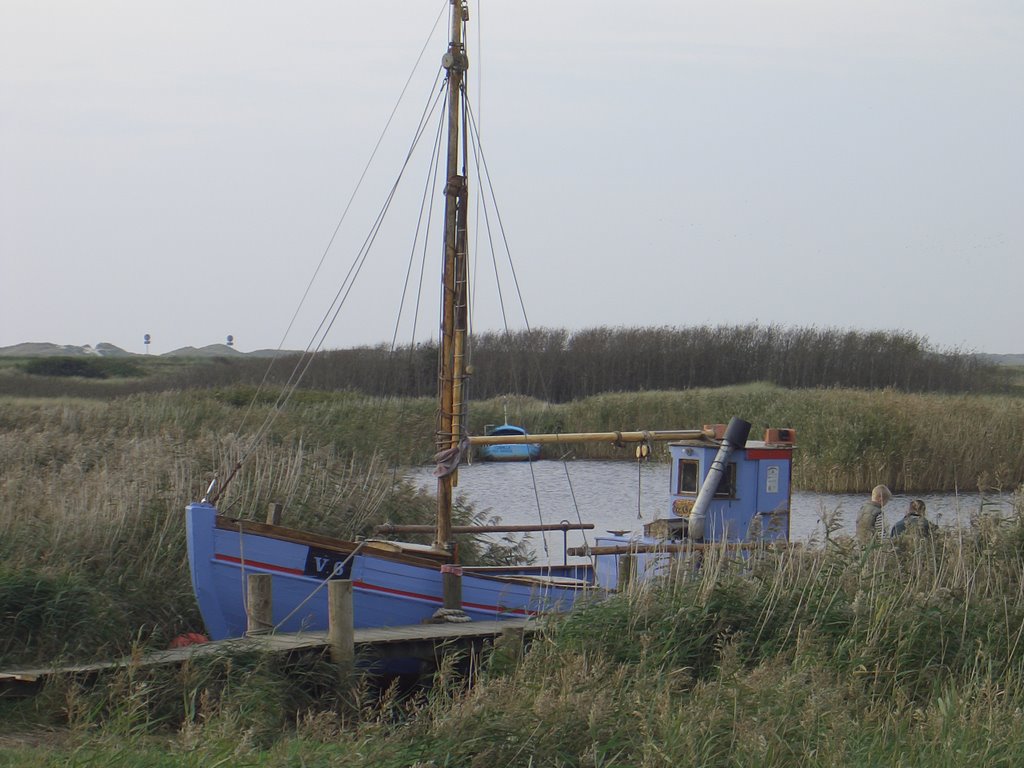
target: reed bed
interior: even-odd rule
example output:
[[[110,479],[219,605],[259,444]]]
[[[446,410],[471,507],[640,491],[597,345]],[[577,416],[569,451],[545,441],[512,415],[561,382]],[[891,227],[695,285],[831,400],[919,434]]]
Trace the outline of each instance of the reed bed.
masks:
[[[433,500],[399,481],[368,439],[365,450],[309,439],[285,422],[259,448],[232,434],[225,425],[238,422],[238,408],[214,398],[160,395],[104,403],[93,401],[0,401],[0,615],[0,662],[49,662],[63,656],[77,659],[125,653],[136,643],[163,645],[179,632],[202,629],[188,577],[183,518],[184,504],[199,498],[216,472],[223,473],[245,451],[249,467],[230,488],[224,506],[231,515],[262,518],[269,501],[285,502],[288,523],[339,536],[354,536],[389,518],[404,522],[424,522],[433,516]]]
[[[321,709],[326,698],[287,693],[295,708],[287,717],[262,715],[258,728],[249,721],[259,689],[290,691],[296,680],[258,665],[238,679],[221,670],[193,680],[132,680],[113,697],[128,708],[76,699],[73,690],[41,704],[41,717],[75,725],[92,736],[117,721],[111,737],[136,764],[287,763],[286,755],[306,755],[308,764],[332,764],[342,744],[364,764],[657,765],[686,759],[709,765],[733,763],[796,764],[795,754],[846,764],[914,763],[907,755],[964,755],[990,765],[1020,760],[1021,696],[1021,521],[998,522],[981,517],[959,535],[938,537],[932,549],[883,547],[863,553],[840,541],[747,565],[711,557],[698,574],[676,574],[656,587],[594,607],[555,627],[520,666],[494,656],[470,689],[458,674],[429,699],[378,704]],[[246,454],[246,468],[232,483],[222,504],[231,515],[261,517],[269,501],[284,501],[287,522],[325,533],[354,537],[378,522],[429,522],[433,499],[400,482],[400,467],[425,461],[433,450],[434,406],[430,400],[373,399],[354,393],[300,392],[257,447],[249,437],[272,411],[275,392],[252,401],[253,389],[231,388],[140,394],[114,399],[0,398],[0,658],[4,666],[111,656],[164,645],[180,632],[202,630],[187,574],[182,508]],[[1007,396],[911,395],[889,391],[787,390],[758,384],[720,389],[609,394],[556,406],[525,398],[509,398],[509,416],[536,432],[692,427],[741,415],[756,426],[792,426],[799,432],[795,476],[798,487],[861,491],[883,481],[895,490],[1016,487],[1024,470],[1023,401]],[[505,397],[475,407],[469,429],[502,421]],[[147,740],[166,732],[200,734],[195,745],[179,734],[173,754],[151,753]],[[564,450],[571,457],[629,458],[631,450],[605,447]],[[233,693],[203,708],[203,691],[220,685],[227,674]],[[267,752],[238,735],[256,729]],[[477,556],[500,560],[509,547]],[[96,762],[113,757],[101,742]]]
[[[306,393],[269,428],[265,440],[255,445],[248,435],[235,432],[247,411],[252,431],[272,412],[269,403],[258,404],[251,410],[231,392],[134,395],[109,402],[90,400],[0,399],[0,626],[0,664],[44,663],[63,657],[79,660],[127,653],[138,644],[161,647],[179,633],[202,630],[188,575],[183,513],[186,503],[200,498],[215,475],[223,481],[241,456],[247,460],[219,504],[224,513],[262,520],[269,502],[283,502],[286,524],[346,539],[369,534],[377,523],[429,523],[435,518],[435,499],[403,481],[395,453],[407,450],[408,433],[431,435],[433,411],[421,401],[377,401],[361,396]],[[517,541],[491,544],[467,540],[460,550],[470,561],[501,562],[525,552]],[[460,504],[455,511],[457,523],[487,522]],[[402,425],[414,425],[397,435],[389,430]]]
[[[219,660],[211,669],[187,670],[175,679],[118,678],[96,693],[53,691],[50,703],[71,716],[72,728],[63,747],[20,749],[17,764],[58,764],[62,759],[119,760],[126,765],[289,765],[414,766],[732,766],[1019,765],[1024,757],[1024,556],[1024,499],[1017,497],[1014,519],[977,518],[971,527],[922,539],[886,540],[864,549],[845,539],[830,539],[822,546],[758,553],[744,561],[718,549],[623,593],[552,620],[522,660],[499,647],[460,674],[452,664],[441,666],[433,691],[410,697],[337,689],[315,663],[286,677],[257,659]]]
[[[864,550],[845,540],[737,561],[722,551],[711,552],[697,569],[691,564],[610,600],[577,611],[555,624],[514,671],[484,671],[484,682],[443,695],[402,727],[356,729],[348,744],[369,765],[423,764],[472,766],[877,765],[1017,765],[1024,756],[1024,646],[1024,560],[1019,553],[1024,530],[1020,517],[1012,521],[981,520],[971,529],[922,541],[888,541]]]
[[[827,492],[865,492],[881,482],[897,492],[1012,489],[1024,481],[1024,400],[1016,397],[925,394],[909,394],[891,390],[872,391],[831,389],[786,390],[765,383],[715,389],[605,394],[558,406],[527,399],[510,399],[510,417],[534,432],[692,428],[711,423],[725,423],[736,414],[754,424],[750,438],[757,439],[766,427],[791,427],[797,430],[798,446],[794,460],[794,483],[797,488]],[[633,449],[601,445],[565,446],[561,453],[580,458],[631,458]],[[503,399],[495,399],[474,407],[471,429],[482,430],[482,424],[501,420]],[[666,458],[663,450],[655,458]]]
[[[506,404],[510,418],[535,433],[686,428],[727,421],[736,414],[752,422],[754,437],[767,427],[795,427],[799,446],[793,466],[796,488],[833,492],[863,492],[882,482],[897,492],[1011,489],[1024,480],[1024,400],[1015,396],[912,394],[891,390],[810,389],[790,390],[763,383],[720,388],[604,394],[558,405],[523,397],[502,397],[474,403],[469,416],[469,431],[481,434],[485,424],[502,423]],[[221,472],[247,449],[247,439],[269,415],[278,392],[264,392],[251,407],[256,389],[237,386],[224,389],[134,395],[105,402],[88,400],[0,399],[0,425],[9,441],[22,442],[23,432],[52,446],[49,458],[58,460],[75,447],[67,441],[89,443],[99,452],[123,426],[144,434],[160,432],[176,436],[189,450],[212,435],[241,435],[233,446],[198,456],[210,473]],[[351,392],[298,392],[271,428],[267,441],[275,447],[302,439],[305,445],[331,446],[338,452],[366,458],[376,453],[392,467],[428,463],[434,450],[435,404],[429,399],[374,398]],[[556,447],[548,454],[576,458],[631,458],[631,449],[590,444]],[[50,440],[50,429],[64,436]]]
[[[269,501],[284,502],[288,522],[325,533],[350,537],[367,531],[376,522],[426,522],[432,519],[432,500],[399,482],[401,467],[427,460],[432,452],[435,407],[428,400],[379,400],[352,393],[302,392],[273,423],[264,441],[254,447],[250,436],[272,412],[274,392],[253,403],[253,390],[234,389],[138,395],[108,401],[0,398],[0,576],[11,620],[0,638],[0,658],[51,660],[57,653],[100,655],[142,636],[159,642],[199,623],[188,583],[181,512],[186,502],[200,497],[214,475],[222,479],[242,455],[247,465],[231,484],[221,506],[236,516],[261,518]],[[862,492],[880,481],[899,491],[968,488],[1013,488],[1024,479],[1024,400],[998,396],[953,396],[831,390],[788,391],[766,384],[733,388],[606,395],[556,406],[529,399],[508,399],[510,417],[538,432],[690,427],[743,415],[756,426],[794,426],[800,439],[794,469],[796,487]],[[471,431],[502,420],[506,398],[484,402],[472,412]],[[564,448],[567,457],[629,457],[632,451],[611,446]],[[60,612],[29,609],[41,605],[61,605]]]

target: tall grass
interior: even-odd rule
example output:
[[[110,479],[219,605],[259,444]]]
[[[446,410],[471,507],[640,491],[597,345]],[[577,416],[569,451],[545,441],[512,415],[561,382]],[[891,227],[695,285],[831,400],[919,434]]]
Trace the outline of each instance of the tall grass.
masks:
[[[1009,523],[986,521],[970,531],[938,537],[931,542],[891,541],[864,551],[845,540],[818,550],[799,549],[764,555],[752,562],[734,561],[716,551],[698,569],[680,568],[670,577],[570,615],[553,626],[518,669],[446,697],[443,705],[426,708],[415,722],[370,741],[368,730],[349,738],[363,749],[364,765],[400,765],[402,760],[433,760],[434,765],[670,766],[675,765],[1015,765],[1024,757],[1020,729],[1024,722],[1024,595],[1024,561],[1018,553],[1024,531],[1020,518]]]
[[[208,673],[153,679],[132,670],[90,696],[71,687],[40,700],[40,712],[75,727],[69,759],[84,764],[273,764],[434,765],[886,764],[947,762],[1020,763],[1022,715],[1022,523],[981,519],[973,529],[937,537],[932,547],[887,545],[863,552],[845,541],[739,563],[715,553],[701,567],[574,614],[542,638],[522,665],[494,656],[472,688],[454,674],[429,697],[351,708],[314,671],[289,677],[268,661],[225,662]],[[260,518],[268,501],[284,501],[287,523],[335,535],[356,536],[380,521],[425,522],[432,517],[432,499],[397,481],[397,467],[427,461],[434,448],[435,406],[430,399],[376,399],[353,392],[300,391],[257,447],[249,437],[271,414],[276,392],[265,393],[250,407],[254,388],[237,386],[237,371],[217,363],[224,387],[163,392],[166,382],[76,382],[91,399],[69,399],[64,381],[37,398],[0,398],[0,664],[36,663],[122,654],[201,627],[187,575],[182,508],[245,455],[248,461],[222,502],[229,514]],[[790,390],[757,383],[734,387],[606,394],[557,404],[513,397],[509,416],[536,432],[692,427],[741,415],[756,426],[794,426],[800,439],[794,469],[797,487],[853,491],[884,482],[897,491],[1016,486],[1024,479],[1024,406],[1018,398],[836,389]],[[504,398],[492,398],[471,412],[471,432],[502,419]],[[565,448],[568,456],[611,458],[630,453],[613,447]],[[149,739],[171,733],[174,749],[151,749]],[[188,368],[177,373],[203,388],[211,382]],[[296,677],[321,694],[294,689]],[[30,764],[40,753],[17,754]]]
[[[513,399],[509,413],[532,432],[687,428],[726,421],[737,414],[754,424],[751,439],[759,438],[767,427],[791,427],[797,430],[798,446],[793,467],[796,488],[833,492],[863,492],[882,482],[901,492],[989,488],[1012,489],[1024,480],[1024,402],[1017,397],[925,394],[909,394],[890,390],[872,391],[829,389],[789,390],[763,383],[715,389],[605,394],[557,406],[526,399]],[[566,446],[559,453],[592,458],[628,458],[633,451],[604,445]],[[475,405],[470,426],[474,430],[501,418],[502,398]]]
[[[718,549],[655,580],[552,621],[521,661],[495,653],[464,678],[443,664],[433,692],[408,699],[339,697],[312,666],[287,679],[255,660],[239,662],[238,674],[227,669],[162,684],[164,693],[115,681],[121,699],[100,692],[76,706],[78,735],[47,757],[90,753],[98,762],[114,753],[132,755],[136,764],[201,765],[223,760],[243,765],[462,766],[732,766],[1019,765],[1024,757],[1024,556],[1024,499],[1017,497],[1015,519],[977,519],[972,527],[922,540],[888,540],[863,550],[847,539],[831,540],[823,547],[764,552],[741,561]],[[322,687],[319,698],[301,694],[311,681]],[[147,740],[160,733],[167,739],[158,750]]]
[[[245,410],[230,393],[190,393],[130,397],[106,403],[90,400],[0,400],[0,663],[44,663],[63,656],[77,659],[126,653],[137,643],[161,646],[183,631],[202,629],[188,575],[183,509],[187,503],[200,497],[215,474],[221,477],[244,455],[247,461],[219,505],[226,514],[262,520],[269,501],[285,503],[285,524],[347,539],[369,534],[378,523],[428,523],[435,517],[435,500],[402,480],[394,453],[411,450],[409,433],[431,435],[433,413],[419,401],[380,403],[361,396],[307,394],[269,429],[266,440],[255,446],[249,436],[234,434]],[[501,560],[509,555],[508,548],[467,541],[459,549],[466,559]],[[271,409],[264,403],[249,415],[258,426]],[[457,523],[469,523],[476,512],[458,506]],[[403,423],[417,425],[406,431],[388,431]],[[429,456],[430,445],[417,449]]]
[[[107,402],[65,399],[0,399],[0,573],[8,586],[0,594],[33,594],[65,606],[64,592],[104,619],[70,631],[55,618],[73,614],[65,610],[36,614],[31,631],[2,633],[0,657],[45,660],[60,651],[102,653],[110,642],[122,649],[141,632],[157,640],[199,624],[188,582],[182,521],[183,505],[200,496],[215,474],[223,478],[241,456],[247,467],[233,481],[221,505],[229,514],[261,518],[269,501],[284,501],[288,523],[348,538],[368,531],[374,522],[426,522],[432,519],[432,500],[399,482],[398,468],[426,460],[433,450],[434,406],[429,400],[377,400],[352,393],[303,392],[273,423],[264,441],[255,447],[249,436],[272,412],[272,395],[250,407],[251,391],[234,389],[136,395]],[[794,470],[796,487],[832,490],[864,490],[882,481],[895,490],[995,487],[1010,488],[1024,480],[1024,405],[1019,399],[829,390],[788,391],[765,384],[733,388],[606,395],[557,406],[522,398],[510,400],[510,416],[536,432],[691,427],[741,414],[756,426],[795,426],[799,439]],[[503,417],[504,399],[493,399],[472,412],[470,428],[475,432]],[[562,447],[567,456],[628,457],[631,452],[611,446]],[[103,627],[119,627],[119,639],[110,638]]]

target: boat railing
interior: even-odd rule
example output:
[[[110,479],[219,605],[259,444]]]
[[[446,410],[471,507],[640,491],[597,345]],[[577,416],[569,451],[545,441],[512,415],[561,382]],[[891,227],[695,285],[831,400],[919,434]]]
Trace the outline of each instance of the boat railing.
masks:
[[[676,441],[710,439],[714,432],[705,429],[697,430],[622,431],[579,433],[568,433],[508,435],[477,435],[468,437],[469,445],[520,444],[544,444],[598,442],[609,442],[615,444],[661,441]]]
[[[593,530],[596,526],[592,523],[574,523],[564,520],[559,523],[553,524],[482,525],[452,526],[452,534],[508,533],[561,531],[563,536],[563,565],[567,564],[568,557],[571,552],[567,545],[567,535],[569,531],[586,530]],[[374,533],[382,535],[409,533],[432,534],[435,529],[433,525],[411,524],[400,525],[390,524],[384,524],[374,527]]]
[[[687,541],[676,543],[668,543],[664,542],[652,543],[637,542],[611,545],[588,546],[569,548],[568,555],[575,556],[624,555],[647,554],[669,554],[699,552],[714,550],[730,551],[734,552],[758,550],[782,550],[791,548],[790,542],[765,540],[763,541],[727,542],[723,541],[702,543]]]

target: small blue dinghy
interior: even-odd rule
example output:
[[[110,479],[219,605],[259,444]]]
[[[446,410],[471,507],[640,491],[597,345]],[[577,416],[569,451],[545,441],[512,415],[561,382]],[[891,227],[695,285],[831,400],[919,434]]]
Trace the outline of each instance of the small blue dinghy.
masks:
[[[478,457],[486,461],[533,461],[539,459],[541,452],[541,445],[537,443],[504,444],[500,443],[491,445],[482,445],[478,447]],[[523,436],[527,434],[524,428],[507,423],[497,426],[485,426],[485,436]]]

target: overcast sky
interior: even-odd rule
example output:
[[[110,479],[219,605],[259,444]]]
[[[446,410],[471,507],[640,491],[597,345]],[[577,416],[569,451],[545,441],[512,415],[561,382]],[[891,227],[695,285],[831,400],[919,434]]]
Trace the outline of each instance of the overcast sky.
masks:
[[[1024,5],[1015,0],[763,0],[609,2],[586,0],[472,0],[470,94],[530,325],[564,327],[759,323],[911,331],[939,346],[998,353],[1024,353]],[[0,5],[0,347],[26,341],[80,344],[107,342],[141,353],[144,333],[152,334],[151,352],[216,343],[233,333],[241,350],[277,347],[444,2],[438,0],[245,2],[101,0],[1,0]],[[354,257],[399,166],[446,46],[442,20],[365,185],[285,346],[304,348]],[[424,161],[408,172],[412,196],[394,209],[359,281],[326,341],[327,348],[390,341],[393,331],[432,134],[424,140]],[[483,263],[474,321],[479,329],[501,326]],[[437,312],[423,304],[418,334],[429,335]],[[423,302],[438,293],[431,271]]]

